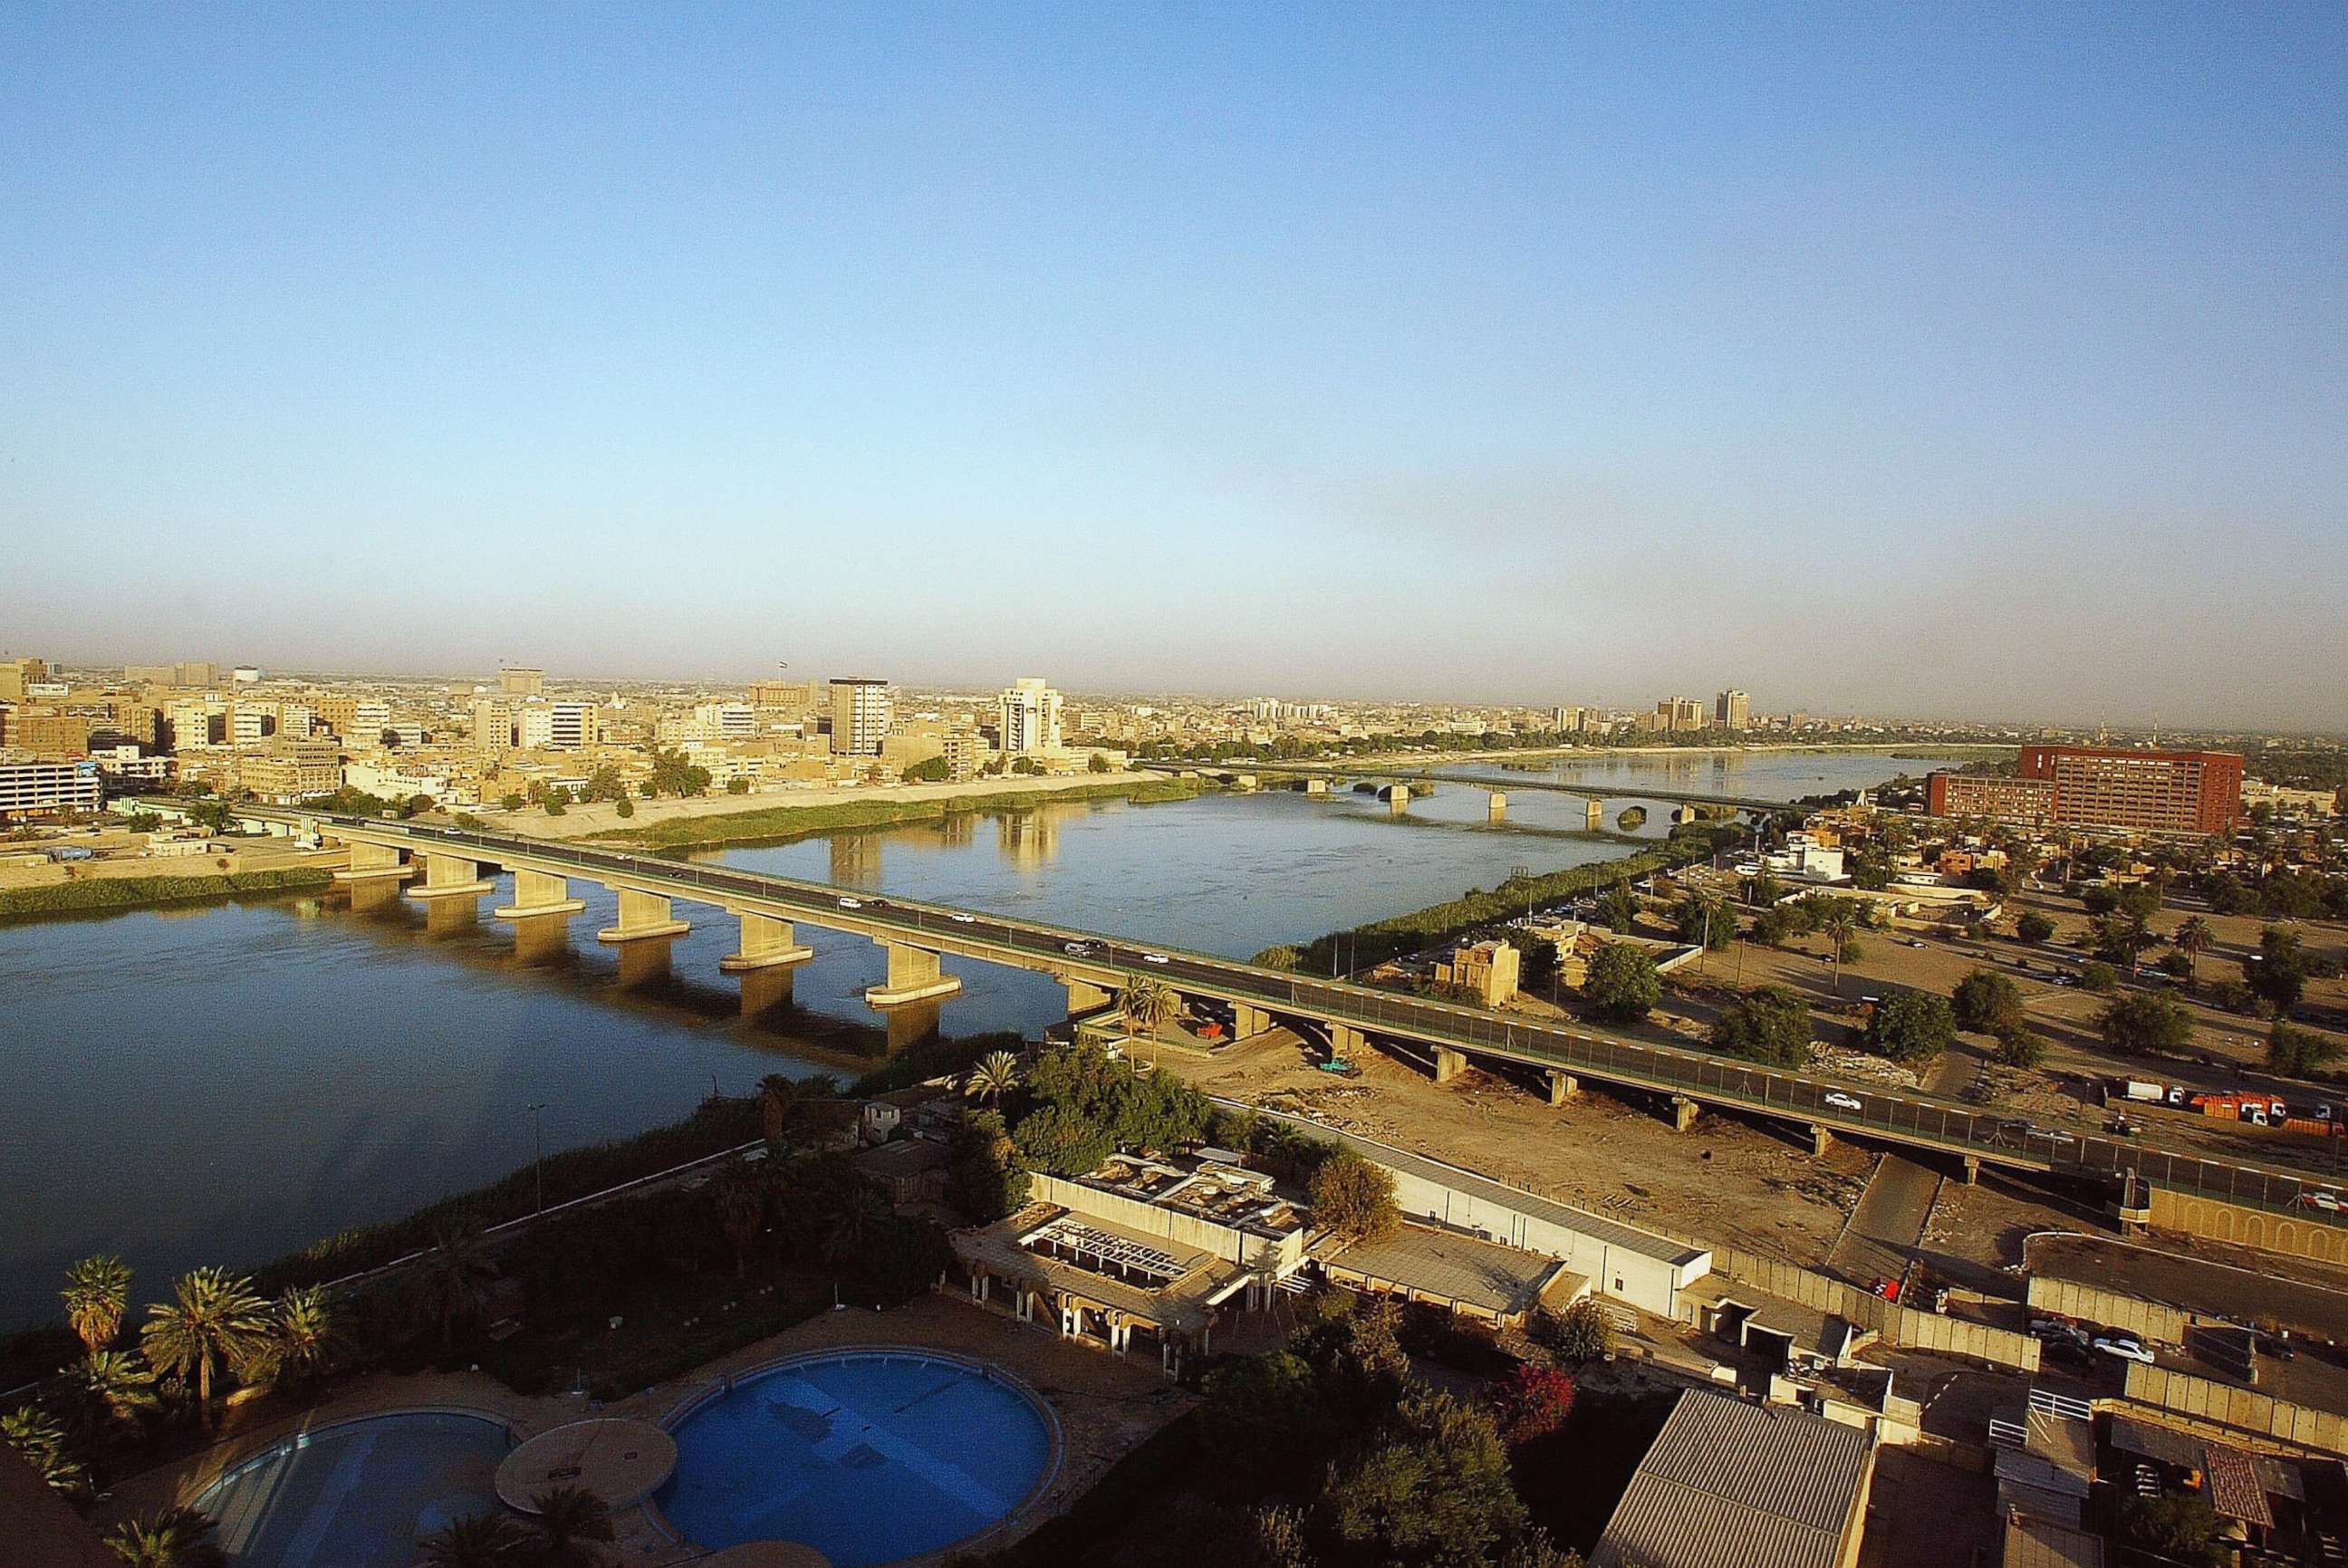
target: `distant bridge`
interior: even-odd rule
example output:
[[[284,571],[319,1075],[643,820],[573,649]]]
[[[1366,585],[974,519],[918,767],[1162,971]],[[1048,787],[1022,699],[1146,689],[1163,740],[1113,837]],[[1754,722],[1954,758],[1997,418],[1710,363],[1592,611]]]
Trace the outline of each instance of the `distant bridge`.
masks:
[[[1528,776],[1494,777],[1463,773],[1445,768],[1412,769],[1383,765],[1347,765],[1271,762],[1190,763],[1174,761],[1143,761],[1134,766],[1160,772],[1377,781],[1406,787],[1420,780],[1483,789],[1499,797],[1520,790],[1564,794],[1591,801],[1631,800],[1728,809],[1742,812],[1769,813],[1794,809],[1788,800],[1648,786],[1557,780]]]
[[[1447,1081],[1471,1061],[1531,1071],[1560,1101],[1586,1081],[1656,1097],[1684,1130],[1703,1106],[1797,1124],[1821,1147],[1837,1132],[1962,1160],[1968,1177],[1982,1163],[2111,1182],[2128,1176],[2209,1198],[2293,1213],[2315,1224],[2316,1192],[2332,1193],[2334,1184],[2312,1173],[2163,1147],[2156,1137],[2118,1139],[2044,1129],[1955,1099],[1792,1072],[1583,1026],[1547,1023],[1110,936],[767,874],[572,843],[289,808],[235,805],[235,818],[259,831],[312,831],[351,851],[350,880],[416,881],[407,896],[427,900],[477,898],[494,890],[489,877],[499,869],[516,877],[515,903],[493,911],[498,919],[564,918],[584,906],[568,896],[567,879],[579,877],[618,892],[620,923],[597,934],[617,944],[671,936],[688,929],[673,913],[673,900],[718,908],[740,921],[741,942],[720,967],[736,974],[798,964],[813,954],[795,942],[795,922],[866,936],[887,952],[886,977],[865,995],[880,1010],[954,994],[962,983],[938,965],[948,955],[1053,975],[1066,987],[1072,1014],[1104,1007],[1130,974],[1154,975],[1189,999],[1227,1006],[1242,1038],[1283,1021],[1309,1025],[1341,1056],[1373,1044],[1392,1045],[1431,1064],[1437,1081]]]

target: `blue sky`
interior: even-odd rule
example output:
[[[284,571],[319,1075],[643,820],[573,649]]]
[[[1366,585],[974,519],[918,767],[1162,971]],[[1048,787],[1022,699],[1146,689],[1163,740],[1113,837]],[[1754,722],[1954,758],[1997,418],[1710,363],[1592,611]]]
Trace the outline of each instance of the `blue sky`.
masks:
[[[465,671],[507,657],[587,674],[748,676],[773,666],[989,682],[1041,671],[1071,687],[1624,701],[1739,684],[1766,707],[2348,727],[2348,12],[2336,5],[1891,8],[1458,6],[68,6],[0,9],[0,645],[72,661],[209,655],[287,666]]]

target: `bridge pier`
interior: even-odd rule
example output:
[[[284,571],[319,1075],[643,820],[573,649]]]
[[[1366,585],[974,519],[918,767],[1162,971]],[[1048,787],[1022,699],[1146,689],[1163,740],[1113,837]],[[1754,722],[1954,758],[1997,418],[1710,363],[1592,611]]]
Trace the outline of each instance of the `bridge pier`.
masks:
[[[740,920],[741,936],[737,951],[720,959],[721,972],[738,973],[796,965],[813,957],[812,948],[797,944],[792,922],[753,912],[735,911]]]
[[[1505,821],[1507,814],[1508,796],[1503,792],[1495,790],[1489,793],[1488,800],[1488,823],[1498,823]]]
[[[673,917],[669,897],[618,888],[619,924],[598,931],[597,941],[606,944],[624,944],[650,938],[681,935],[690,930],[689,923]]]
[[[1977,1154],[1967,1154],[1965,1158],[1963,1180],[1965,1185],[1969,1187],[1976,1185],[1981,1180],[1981,1156]]]
[[[882,1010],[932,998],[941,998],[959,993],[963,985],[959,977],[941,972],[938,953],[875,936],[875,943],[882,947],[887,956],[886,978],[882,984],[867,989],[865,996],[868,1006]]]
[[[1673,822],[1680,824],[1693,824],[1703,820],[1697,807],[1693,803],[1685,803],[1677,808],[1673,814]]]
[[[494,891],[493,883],[480,876],[479,863],[469,859],[427,851],[420,855],[425,869],[422,882],[407,889],[407,897],[424,900],[460,897],[476,897]]]
[[[1324,777],[1312,777],[1305,780],[1304,793],[1309,797],[1327,797],[1330,793],[1330,780]]]
[[[1550,1069],[1546,1073],[1548,1103],[1552,1107],[1562,1106],[1578,1094],[1578,1080],[1573,1075],[1556,1069]]]
[[[1390,785],[1387,797],[1390,811],[1393,816],[1400,816],[1405,814],[1411,797],[1409,786],[1400,783]]]
[[[1432,1049],[1435,1082],[1438,1085],[1448,1084],[1468,1066],[1464,1053],[1443,1046],[1434,1046]]]
[[[1231,1006],[1233,1016],[1233,1035],[1235,1039],[1242,1040],[1265,1032],[1272,1026],[1271,1015],[1264,1010],[1243,1003],[1234,1002]]]
[[[1690,1130],[1697,1119],[1701,1108],[1695,1100],[1684,1096],[1673,1095],[1670,1101],[1671,1117],[1675,1130],[1684,1133]]]
[[[560,917],[584,911],[584,902],[569,896],[565,877],[525,869],[517,869],[514,903],[493,909],[492,913],[497,919],[522,921],[541,916]]]
[[[1586,830],[1594,832],[1602,830],[1604,824],[1603,801],[1593,798],[1586,803]]]
[[[1106,988],[1078,977],[1062,976],[1060,981],[1066,994],[1067,1016],[1073,1018],[1088,1015],[1110,1005],[1115,999],[1114,994]]]
[[[1814,1158],[1820,1158],[1827,1154],[1833,1143],[1832,1130],[1823,1125],[1812,1124],[1807,1129],[1811,1142],[1812,1154]]]
[[[1362,1031],[1350,1026],[1332,1022],[1328,1026],[1332,1057],[1336,1059],[1348,1059],[1366,1049],[1366,1039]]]
[[[355,882],[380,879],[404,879],[416,874],[416,869],[403,862],[400,850],[396,846],[350,841],[347,844],[351,859],[348,867],[335,870],[333,874],[339,882]]]

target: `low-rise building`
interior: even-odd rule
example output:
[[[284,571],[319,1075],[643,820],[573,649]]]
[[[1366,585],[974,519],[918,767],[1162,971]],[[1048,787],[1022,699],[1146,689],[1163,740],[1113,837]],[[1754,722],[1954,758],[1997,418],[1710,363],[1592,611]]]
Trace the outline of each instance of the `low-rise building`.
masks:
[[[1497,940],[1488,940],[1458,947],[1447,958],[1437,963],[1435,975],[1437,984],[1472,991],[1486,1006],[1501,1006],[1518,994],[1522,955],[1513,944]]]
[[[1684,1391],[1634,1473],[1590,1558],[1593,1568],[1852,1568],[1859,1557],[1876,1447],[1866,1434],[1851,1427],[1785,1407],[1752,1406],[1706,1390]]]

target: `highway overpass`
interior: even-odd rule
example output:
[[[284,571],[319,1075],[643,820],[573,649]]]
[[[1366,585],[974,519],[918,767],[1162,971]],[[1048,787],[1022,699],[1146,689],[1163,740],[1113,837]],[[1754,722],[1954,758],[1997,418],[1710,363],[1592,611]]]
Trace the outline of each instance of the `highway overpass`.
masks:
[[[1242,1036],[1282,1020],[1313,1026],[1343,1051],[1373,1042],[1393,1044],[1432,1062],[1438,1081],[1472,1061],[1542,1074],[1555,1099],[1586,1081],[1657,1097],[1684,1128],[1699,1107],[1773,1119],[1825,1136],[1841,1134],[1962,1160],[1969,1174],[1981,1163],[2113,1183],[2131,1173],[2176,1191],[2322,1221],[2315,1193],[2333,1194],[2333,1185],[2314,1173],[2162,1147],[2157,1140],[2112,1138],[2044,1128],[1956,1100],[1764,1067],[1572,1025],[1545,1023],[1090,933],[754,872],[593,846],[287,808],[236,806],[238,819],[269,831],[307,828],[352,850],[351,877],[416,878],[412,898],[477,897],[489,891],[492,868],[516,874],[517,902],[495,913],[511,919],[576,912],[566,881],[576,876],[619,892],[621,923],[598,937],[617,944],[678,934],[672,901],[715,907],[741,920],[743,943],[722,966],[736,971],[800,962],[810,954],[793,939],[797,922],[869,937],[888,953],[887,976],[867,996],[880,1009],[951,994],[960,983],[937,966],[942,954],[1051,974],[1067,987],[1072,1013],[1105,1005],[1128,974],[1154,974],[1187,996],[1228,1006]]]

